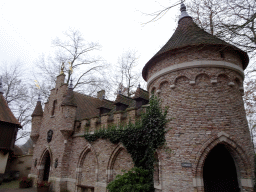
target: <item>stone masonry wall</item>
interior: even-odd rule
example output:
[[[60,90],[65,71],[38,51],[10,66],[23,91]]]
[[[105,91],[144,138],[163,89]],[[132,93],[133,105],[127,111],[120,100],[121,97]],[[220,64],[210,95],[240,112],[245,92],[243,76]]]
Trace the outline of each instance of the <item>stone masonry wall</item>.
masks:
[[[239,56],[230,51],[226,50],[224,51],[220,51],[220,49],[215,47],[199,47],[197,48],[186,48],[175,52],[173,51],[172,53],[166,54],[162,56],[156,60],[154,65],[150,66],[148,70],[147,79],[148,79],[154,74],[162,69],[163,69],[169,66],[176,65],[185,62],[187,62],[205,60],[220,61],[229,62],[241,67],[242,68],[241,60]]]
[[[162,106],[169,106],[168,118],[173,120],[168,121],[166,138],[167,146],[172,152],[167,152],[163,148],[158,155],[161,163],[162,177],[162,192],[179,191],[203,191],[203,163],[210,150],[219,143],[223,143],[232,155],[238,168],[239,182],[242,191],[254,191],[249,187],[251,179],[253,179],[254,161],[253,162],[254,153],[246,118],[242,96],[243,92],[241,75],[229,69],[210,67],[212,68],[193,68],[181,70],[167,74],[155,80],[150,86],[150,90],[156,90],[156,93],[162,101]],[[180,163],[191,163],[193,167],[182,167]]]

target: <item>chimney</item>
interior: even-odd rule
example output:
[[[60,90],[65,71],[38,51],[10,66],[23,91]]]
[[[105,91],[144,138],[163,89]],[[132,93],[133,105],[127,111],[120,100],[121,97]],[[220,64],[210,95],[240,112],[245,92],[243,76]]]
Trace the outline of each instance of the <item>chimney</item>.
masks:
[[[98,91],[97,94],[97,98],[100,99],[104,99],[105,95],[105,90],[100,90],[102,91]]]

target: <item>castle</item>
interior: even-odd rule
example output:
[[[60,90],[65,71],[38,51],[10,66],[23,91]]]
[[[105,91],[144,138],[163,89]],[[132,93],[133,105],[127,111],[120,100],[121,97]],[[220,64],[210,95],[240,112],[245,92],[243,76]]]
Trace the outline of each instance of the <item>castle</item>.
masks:
[[[36,181],[49,180],[53,182],[53,190],[58,191],[65,189],[72,191],[88,191],[101,192],[106,191],[106,186],[123,169],[127,170],[133,167],[133,162],[130,155],[121,144],[113,144],[107,140],[100,139],[92,143],[87,142],[83,136],[87,130],[92,133],[97,129],[112,124],[127,123],[130,118],[133,123],[138,118],[148,102],[149,96],[154,93],[162,100],[162,106],[169,106],[168,117],[173,120],[166,124],[166,145],[170,148],[171,153],[159,148],[156,153],[157,163],[155,167],[154,178],[155,192],[171,192],[236,191],[253,191],[254,167],[254,153],[246,118],[242,96],[243,88],[244,70],[247,66],[249,61],[248,55],[240,49],[209,34],[196,25],[186,11],[186,7],[182,3],[181,13],[176,30],[169,40],[146,64],[142,72],[143,77],[147,82],[148,92],[138,87],[134,97],[130,98],[119,94],[114,102],[104,99],[104,91],[98,92],[98,98],[90,97],[73,91],[72,87],[64,83],[65,75],[61,74],[57,77],[56,86],[51,92],[49,100],[45,105],[44,112],[39,100],[32,116],[32,128],[31,137],[35,144],[34,148],[33,163],[30,176]]]

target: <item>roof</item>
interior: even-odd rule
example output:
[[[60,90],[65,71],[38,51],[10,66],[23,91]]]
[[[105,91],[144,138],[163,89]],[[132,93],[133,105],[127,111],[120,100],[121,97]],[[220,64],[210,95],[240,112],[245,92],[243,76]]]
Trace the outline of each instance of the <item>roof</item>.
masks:
[[[106,108],[111,110],[110,113],[113,114],[116,110],[116,109],[115,105],[121,103],[126,105],[130,108],[136,106],[136,101],[132,98],[119,94],[117,96],[115,102],[107,100],[108,99],[101,99],[93,97],[76,92],[75,92],[69,88],[63,102],[62,101],[62,105],[73,106],[77,108],[76,111],[76,120],[80,120],[93,118],[94,117],[99,116],[100,112],[100,108]],[[142,98],[148,100],[148,92],[140,88],[138,88],[136,92],[137,94],[137,98]]]
[[[13,114],[8,105],[2,93],[0,93],[0,121],[9,123],[14,124],[21,128],[21,125],[20,124]]]
[[[101,100],[97,98],[91,97],[77,92],[73,92],[74,96],[74,101],[77,107],[76,114],[76,120],[81,120],[94,117],[99,115],[99,108],[101,104]]]
[[[127,105],[129,107],[135,107],[135,102],[132,98],[125,96],[121,94],[118,94],[114,103],[117,104],[121,103]]]
[[[43,116],[43,111],[41,103],[41,101],[37,101],[36,107],[35,108],[31,116],[33,117],[36,116]]]
[[[138,87],[133,98],[136,99],[143,98],[141,99],[149,100],[149,95],[148,91],[144,90],[139,87]]]
[[[114,107],[114,103],[113,102],[106,99],[102,99],[101,102],[100,106],[98,107],[100,108],[113,109]]]
[[[249,60],[247,53],[236,47],[210,34],[205,31],[197,26],[193,21],[193,20],[190,16],[186,16],[179,20],[178,26],[172,36],[162,48],[147,62],[143,69],[142,74],[144,79],[146,80],[146,77],[149,66],[153,64],[155,59],[164,54],[167,53],[181,49],[189,47],[196,47],[204,45],[212,45],[217,46],[223,49],[223,48],[227,48],[236,51],[240,56],[242,60],[243,64],[243,68],[245,69],[248,64]]]

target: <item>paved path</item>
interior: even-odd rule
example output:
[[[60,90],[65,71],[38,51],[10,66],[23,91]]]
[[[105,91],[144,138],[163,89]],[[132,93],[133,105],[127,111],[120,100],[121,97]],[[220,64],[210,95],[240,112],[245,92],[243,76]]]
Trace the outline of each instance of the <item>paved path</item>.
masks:
[[[37,192],[36,188],[28,188],[26,189],[0,189],[0,192]]]

